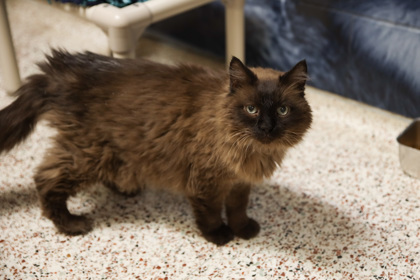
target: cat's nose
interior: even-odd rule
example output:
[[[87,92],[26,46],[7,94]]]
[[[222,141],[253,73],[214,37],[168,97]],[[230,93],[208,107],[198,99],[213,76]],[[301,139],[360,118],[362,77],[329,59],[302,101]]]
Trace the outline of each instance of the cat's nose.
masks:
[[[273,131],[274,126],[273,125],[271,122],[262,122],[260,125],[260,130],[267,134]]]

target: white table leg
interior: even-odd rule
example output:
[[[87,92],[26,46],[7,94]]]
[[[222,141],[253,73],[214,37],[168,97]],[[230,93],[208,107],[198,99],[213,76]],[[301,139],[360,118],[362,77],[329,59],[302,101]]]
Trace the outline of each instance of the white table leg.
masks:
[[[135,53],[135,49],[139,38],[144,31],[145,27],[133,27],[127,26],[129,27],[124,27],[120,28],[112,27],[109,28],[107,33],[108,37],[109,47],[112,53],[112,56],[116,58],[134,58],[136,57]]]
[[[224,2],[226,10],[225,14],[226,28],[226,63],[228,68],[232,56],[235,56],[245,63],[245,38],[244,15],[244,10],[245,0],[225,0]]]
[[[0,68],[2,72],[3,79],[6,91],[9,93],[13,92],[20,86],[21,82],[18,68],[15,53],[7,15],[6,6],[5,0],[0,0]]]

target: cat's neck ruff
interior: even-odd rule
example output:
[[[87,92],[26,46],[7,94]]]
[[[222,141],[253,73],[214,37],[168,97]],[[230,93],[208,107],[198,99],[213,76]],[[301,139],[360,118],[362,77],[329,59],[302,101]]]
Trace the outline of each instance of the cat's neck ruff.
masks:
[[[219,159],[223,162],[225,167],[235,174],[238,179],[251,183],[260,183],[265,179],[270,177],[281,163],[287,148],[275,143],[263,144],[249,137],[239,135],[236,137],[220,137],[221,145],[223,148],[218,156]]]

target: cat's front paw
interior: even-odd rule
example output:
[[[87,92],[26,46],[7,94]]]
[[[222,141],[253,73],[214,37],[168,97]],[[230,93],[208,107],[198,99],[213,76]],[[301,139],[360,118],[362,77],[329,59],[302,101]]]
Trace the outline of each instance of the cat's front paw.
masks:
[[[224,245],[230,241],[234,239],[234,234],[232,230],[229,226],[223,224],[218,228],[209,232],[203,233],[205,239],[209,241],[210,242],[214,243],[219,246]]]
[[[250,218],[249,218],[246,224],[240,228],[234,229],[234,233],[237,237],[248,240],[259,234],[260,228],[259,223],[254,220]]]

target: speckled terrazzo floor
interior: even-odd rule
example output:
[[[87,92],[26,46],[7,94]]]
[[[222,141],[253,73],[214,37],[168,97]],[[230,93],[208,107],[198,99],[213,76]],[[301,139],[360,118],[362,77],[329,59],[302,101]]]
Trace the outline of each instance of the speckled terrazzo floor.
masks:
[[[89,213],[95,220],[95,230],[86,236],[70,238],[57,233],[51,222],[40,215],[32,174],[49,144],[48,137],[55,132],[41,124],[27,142],[8,154],[0,156],[0,279],[239,279],[420,279],[420,181],[406,176],[400,169],[398,161],[398,148],[395,138],[409,124],[410,120],[323,92],[308,88],[308,97],[314,111],[314,126],[302,144],[290,152],[281,169],[267,182],[253,190],[248,213],[260,222],[262,229],[258,237],[249,241],[236,239],[224,247],[217,247],[203,240],[194,224],[191,211],[186,200],[182,197],[148,190],[139,196],[131,198],[120,197],[99,186],[70,200],[69,207],[76,213]],[[61,46],[71,50],[87,49],[104,53],[106,41],[100,30],[75,17],[36,2],[25,0],[7,1],[21,72],[24,77],[37,71],[34,64],[50,46]],[[148,39],[142,39],[138,54],[162,61],[187,60],[222,68],[224,64],[211,58]],[[0,74],[0,109],[12,101],[4,92]]]

